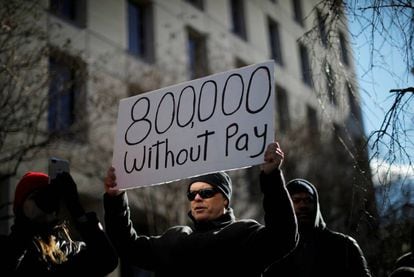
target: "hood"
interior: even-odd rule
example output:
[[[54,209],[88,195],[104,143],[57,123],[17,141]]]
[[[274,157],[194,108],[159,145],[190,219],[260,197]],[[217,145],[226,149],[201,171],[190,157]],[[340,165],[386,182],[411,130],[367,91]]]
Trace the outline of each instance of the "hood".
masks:
[[[314,229],[319,229],[321,230],[326,228],[326,223],[325,223],[320,210],[319,198],[318,193],[314,185],[308,181],[304,179],[297,178],[290,181],[286,184],[286,187],[290,195],[291,195],[298,192],[307,192],[311,194],[314,198],[316,208],[315,208],[313,225]]]

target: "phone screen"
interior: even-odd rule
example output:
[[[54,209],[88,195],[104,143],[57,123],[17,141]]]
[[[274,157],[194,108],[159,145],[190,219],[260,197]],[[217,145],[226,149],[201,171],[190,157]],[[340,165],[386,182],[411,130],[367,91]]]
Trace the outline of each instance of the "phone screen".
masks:
[[[50,157],[52,158],[49,158],[49,180],[53,180],[58,174],[64,172],[68,172],[69,174],[69,162],[66,160],[54,157]]]

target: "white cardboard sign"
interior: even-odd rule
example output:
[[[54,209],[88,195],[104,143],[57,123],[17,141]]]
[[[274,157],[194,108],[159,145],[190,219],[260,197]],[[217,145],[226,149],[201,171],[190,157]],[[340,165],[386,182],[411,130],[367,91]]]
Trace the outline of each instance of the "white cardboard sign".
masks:
[[[171,86],[120,100],[112,164],[116,171],[118,187],[124,189],[159,184],[207,173],[223,170],[229,170],[256,165],[263,162],[264,152],[268,144],[274,140],[274,61],[266,62],[240,68]]]

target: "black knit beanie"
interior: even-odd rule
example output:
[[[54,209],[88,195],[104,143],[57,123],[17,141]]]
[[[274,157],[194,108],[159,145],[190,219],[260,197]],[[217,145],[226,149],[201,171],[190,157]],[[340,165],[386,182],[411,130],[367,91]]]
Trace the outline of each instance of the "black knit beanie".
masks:
[[[308,181],[304,179],[297,178],[290,181],[286,184],[286,187],[290,195],[301,192],[306,192],[315,197],[315,189],[313,185]]]
[[[219,172],[197,176],[190,179],[190,182],[188,186],[188,190],[189,190],[191,185],[196,182],[204,182],[209,184],[219,189],[227,199],[230,203],[232,192],[232,182],[229,176],[229,175],[222,171]]]

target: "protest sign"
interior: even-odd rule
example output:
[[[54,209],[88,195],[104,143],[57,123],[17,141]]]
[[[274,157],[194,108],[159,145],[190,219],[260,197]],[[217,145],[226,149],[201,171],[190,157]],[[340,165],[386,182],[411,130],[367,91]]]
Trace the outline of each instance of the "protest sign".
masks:
[[[274,140],[274,61],[269,61],[193,80],[120,100],[119,106],[113,158],[113,165],[116,171],[118,187],[122,189],[159,184],[210,172],[235,169],[255,165],[262,163],[266,146]]]

